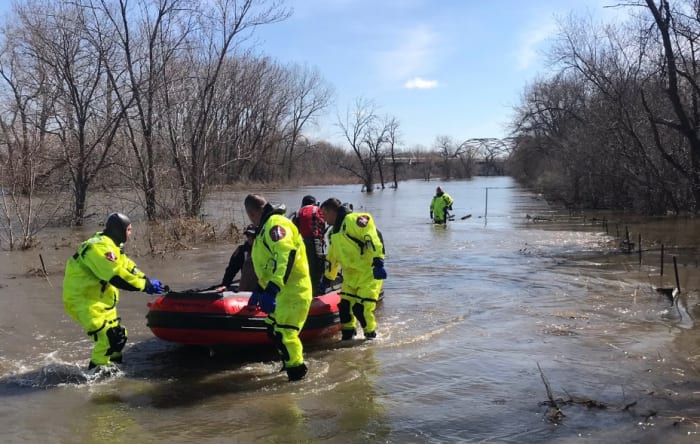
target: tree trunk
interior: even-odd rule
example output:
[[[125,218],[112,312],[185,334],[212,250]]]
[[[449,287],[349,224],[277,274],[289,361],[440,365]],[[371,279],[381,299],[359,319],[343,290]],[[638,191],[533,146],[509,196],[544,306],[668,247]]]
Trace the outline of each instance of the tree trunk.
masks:
[[[73,220],[75,226],[82,226],[84,222],[85,211],[87,194],[88,187],[88,183],[84,179],[80,178],[81,179],[76,180],[74,193],[75,205]]]
[[[379,176],[381,188],[384,189],[385,187],[385,183],[384,179],[383,168],[381,162],[377,162],[377,164]]]
[[[681,99],[676,59],[671,34],[671,14],[668,0],[661,1],[659,10],[653,0],[646,0],[648,7],[652,13],[662,38],[667,67],[668,83],[666,91],[675,113],[679,121],[680,131],[686,139],[690,147],[689,155],[691,166],[691,187],[695,202],[695,212],[700,204],[700,139],[696,130],[696,124],[685,108]]]

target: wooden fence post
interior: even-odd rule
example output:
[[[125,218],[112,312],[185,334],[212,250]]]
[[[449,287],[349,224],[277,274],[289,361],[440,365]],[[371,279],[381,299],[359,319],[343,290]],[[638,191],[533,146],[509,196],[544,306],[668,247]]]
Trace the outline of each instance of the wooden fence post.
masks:
[[[676,283],[676,288],[678,289],[678,293],[682,292],[681,291],[679,280],[678,270],[677,265],[677,261],[676,256],[673,256],[673,260],[674,268]]]
[[[663,276],[664,272],[664,244],[661,244],[660,263],[660,276]]]
[[[641,233],[639,233],[638,238],[638,249],[639,261],[639,265],[643,264],[642,263],[642,237]]]

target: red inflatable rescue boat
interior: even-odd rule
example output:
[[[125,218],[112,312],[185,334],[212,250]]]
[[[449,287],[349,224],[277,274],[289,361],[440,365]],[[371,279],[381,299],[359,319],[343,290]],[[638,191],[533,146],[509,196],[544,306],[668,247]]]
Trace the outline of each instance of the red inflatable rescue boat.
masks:
[[[164,340],[181,344],[209,346],[222,345],[249,345],[272,344],[266,332],[266,325],[264,321],[267,315],[256,307],[246,306],[251,292],[238,292],[226,291],[221,293],[214,291],[189,290],[181,292],[169,292],[148,304],[147,324],[156,337]],[[302,343],[331,336],[338,333],[341,328],[338,309],[340,298],[338,290],[313,298],[307,320],[300,334]]]

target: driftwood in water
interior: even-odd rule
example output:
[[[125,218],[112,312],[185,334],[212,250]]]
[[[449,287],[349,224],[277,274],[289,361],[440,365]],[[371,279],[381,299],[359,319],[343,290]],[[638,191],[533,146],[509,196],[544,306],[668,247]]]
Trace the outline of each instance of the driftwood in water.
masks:
[[[628,412],[642,417],[644,422],[648,422],[650,418],[657,415],[656,411],[651,410],[641,414],[633,411],[631,408],[637,405],[637,400],[620,407],[608,404],[603,402],[588,398],[573,396],[566,392],[568,399],[556,398],[554,396],[549,383],[546,378],[539,363],[536,364],[540,373],[541,379],[545,387],[548,400],[541,403],[540,405],[545,405],[549,407],[544,417],[549,421],[555,424],[560,424],[566,416],[562,411],[562,407],[573,405],[580,405],[589,409],[606,410],[624,412]]]
[[[560,409],[557,402],[554,398],[549,384],[543,372],[539,363],[536,364],[540,373],[541,378],[546,390],[548,401],[542,403],[550,407],[545,415],[548,420],[556,424],[560,423],[562,419],[566,416]]]
[[[544,221],[549,222],[553,221],[553,219],[549,217],[537,216],[532,216],[528,214],[525,215],[527,216],[525,216],[528,221],[539,222]]]

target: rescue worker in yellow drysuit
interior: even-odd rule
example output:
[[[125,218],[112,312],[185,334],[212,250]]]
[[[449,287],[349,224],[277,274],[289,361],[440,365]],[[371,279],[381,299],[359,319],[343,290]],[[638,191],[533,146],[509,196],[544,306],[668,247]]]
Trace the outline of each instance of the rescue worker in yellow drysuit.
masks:
[[[119,289],[134,291],[144,291],[151,295],[163,292],[163,287],[160,281],[147,278],[123,252],[122,245],[130,238],[132,227],[128,217],[120,213],[113,213],[108,216],[103,232],[99,232],[81,244],[76,253],[67,261],[63,284],[63,301],[65,310],[85,331],[95,342],[89,366],[90,369],[111,363],[122,363],[122,352],[127,340],[127,331],[120,323],[116,308],[119,300]]]
[[[435,224],[446,224],[448,217],[448,210],[452,210],[453,198],[448,194],[444,192],[442,188],[439,185],[436,189],[436,193],[431,202],[430,209],[430,216]]]
[[[296,226],[284,215],[285,207],[275,208],[261,195],[249,194],[244,201],[246,212],[251,222],[259,227],[252,249],[252,258],[258,285],[251,295],[248,304],[257,306],[268,315],[265,321],[268,326],[268,333],[277,348],[290,381],[303,379],[308,370],[303,358],[303,347],[299,338],[299,334],[307,318],[312,298],[312,288],[304,243]]]
[[[374,314],[382,286],[382,282],[387,276],[384,266],[385,249],[381,235],[375,226],[372,216],[368,213],[354,212],[335,198],[331,198],[322,203],[321,208],[327,221],[332,227],[329,240],[330,245],[327,257],[328,265],[321,286],[326,287],[336,278],[339,268],[342,267],[343,277],[339,307],[340,320],[342,325],[342,340],[352,339],[356,333],[356,318],[360,323],[366,339],[376,338],[376,320]]]

